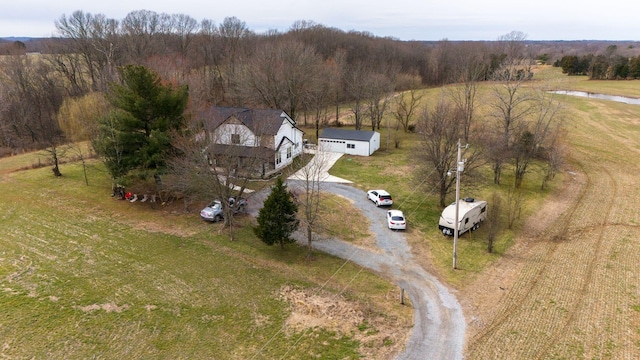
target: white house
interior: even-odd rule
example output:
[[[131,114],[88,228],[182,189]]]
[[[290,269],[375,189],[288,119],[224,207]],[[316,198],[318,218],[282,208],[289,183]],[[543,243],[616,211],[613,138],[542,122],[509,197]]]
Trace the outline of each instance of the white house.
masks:
[[[335,128],[324,128],[318,139],[318,146],[322,147],[325,151],[343,153],[353,155],[368,156],[380,148],[380,133],[374,131],[341,129]]]
[[[255,167],[255,159],[259,159],[259,163],[254,170],[262,176],[267,176],[292,163],[293,159],[303,153],[303,131],[296,127],[295,121],[283,110],[218,107],[214,106],[199,114],[203,123],[211,144],[215,144],[214,153],[220,156],[232,154],[240,158],[251,159]]]

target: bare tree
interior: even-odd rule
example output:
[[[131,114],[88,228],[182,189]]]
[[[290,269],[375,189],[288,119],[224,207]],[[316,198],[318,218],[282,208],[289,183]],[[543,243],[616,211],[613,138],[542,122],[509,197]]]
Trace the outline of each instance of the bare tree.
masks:
[[[512,229],[516,221],[520,219],[524,205],[524,196],[522,191],[518,189],[514,188],[510,188],[507,193],[507,217],[508,229]]]
[[[40,61],[34,61],[27,55],[7,57],[0,68],[0,80],[10,91],[10,96],[6,98],[11,101],[12,113],[14,120],[14,126],[21,137],[31,140],[34,147],[39,148],[44,148],[50,157],[54,166],[52,170],[56,176],[60,176],[59,163],[61,152],[60,146],[65,140],[58,124],[56,115],[63,98],[63,90],[58,78],[47,63]]]
[[[451,170],[456,168],[458,145],[462,132],[463,118],[456,108],[441,98],[432,110],[426,109],[419,118],[418,129],[420,136],[420,142],[413,154],[413,159],[418,162],[416,176],[421,183],[425,183],[430,187],[437,189],[440,206],[445,207],[446,203],[446,197],[455,187],[455,176],[447,176]],[[465,169],[462,175],[470,178],[480,164],[480,158],[479,153],[473,146],[464,151]]]
[[[55,23],[57,31],[65,41],[55,43],[58,48],[52,49],[53,55],[47,58],[58,72],[64,76],[70,86],[72,95],[79,95],[84,94],[90,90],[95,91],[106,91],[106,85],[113,80],[116,73],[115,67],[119,65],[120,43],[119,23],[100,14],[94,15],[80,11],[76,11],[68,17],[63,15]]]
[[[170,21],[171,27],[171,33],[174,35],[178,52],[182,58],[187,58],[198,24],[196,20],[185,14],[173,14]]]
[[[251,39],[254,38],[254,33],[250,31],[245,22],[235,17],[226,17],[218,27],[216,33],[219,36],[213,39],[216,40],[215,45],[221,52],[219,57],[214,57],[217,76],[221,79],[224,100],[229,101],[228,96],[236,86],[237,78],[241,76],[238,72],[238,68],[242,68],[248,59],[250,52],[248,48]]]
[[[310,114],[313,119],[315,130],[315,138],[318,139],[321,125],[325,125],[329,122],[330,114],[330,108],[335,90],[336,85],[335,81],[335,73],[331,65],[320,68],[316,78],[316,85],[312,87],[307,94],[306,107],[307,114]]]
[[[366,86],[362,86],[366,83],[366,78],[370,75],[363,66],[356,66],[349,69],[343,79],[345,82],[345,91],[348,97],[350,110],[354,116],[355,120],[355,130],[362,130],[363,121],[366,111],[366,102],[368,95],[368,91]]]
[[[494,192],[491,197],[490,204],[488,208],[487,216],[485,222],[485,228],[487,229],[488,247],[488,252],[491,253],[493,252],[493,247],[494,241],[498,234],[500,230],[500,216],[502,211],[502,197],[496,192]]]
[[[537,92],[532,111],[534,118],[527,123],[519,134],[516,141],[513,146],[513,155],[515,178],[515,188],[520,187],[531,162],[540,152],[552,133],[556,132],[556,130],[561,124],[562,117],[560,116],[561,106],[552,95],[542,90]]]
[[[543,156],[545,160],[544,175],[540,188],[544,190],[549,181],[553,180],[564,162],[564,159],[568,150],[566,145],[563,140],[566,138],[566,133],[563,128],[559,126],[555,130],[551,135],[549,143],[546,146],[543,152]]]
[[[274,42],[275,44],[266,43],[257,50],[256,54],[252,57],[242,73],[239,86],[243,98],[251,102],[260,104],[271,108],[284,109],[291,117],[295,118],[308,96],[315,88],[318,75],[322,65],[322,61],[313,47],[308,46],[301,42],[288,40]]]
[[[452,78],[450,81],[458,85],[445,88],[448,95],[458,109],[463,115],[464,119],[463,128],[463,138],[465,142],[469,142],[470,133],[474,120],[475,114],[478,83],[485,75],[486,67],[479,56],[483,55],[476,50],[475,52],[467,51],[462,51],[467,48],[461,48],[457,53],[457,64],[456,71],[452,73]]]
[[[519,31],[514,30],[504,35],[500,36],[495,44],[498,48],[497,50],[502,53],[506,55],[508,59],[521,59],[528,58],[528,54],[526,52],[527,47],[525,42],[528,36],[525,32]]]
[[[395,99],[396,110],[393,114],[397,121],[402,127],[405,133],[409,131],[409,127],[412,122],[420,103],[421,98],[422,100],[422,95],[418,95],[418,90],[410,90],[410,91],[399,94]]]
[[[214,124],[207,122],[205,117],[197,117],[189,124],[188,131],[173,135],[173,144],[179,151],[179,155],[169,161],[170,172],[172,176],[164,182],[171,189],[180,193],[188,199],[210,199],[215,198],[221,201],[224,217],[224,226],[228,227],[231,240],[234,240],[234,211],[230,202],[231,198],[244,196],[247,185],[250,179],[258,176],[266,164],[275,160],[275,153],[259,145],[268,140],[260,135],[265,132],[266,124],[254,124],[251,132],[245,127],[234,124]]]
[[[128,50],[127,57],[129,61],[135,64],[143,64],[145,59],[155,56],[160,51],[154,40],[161,34],[161,15],[155,12],[147,10],[136,10],[127,14],[121,23],[121,29],[125,43],[125,48]]]
[[[225,57],[222,45],[222,39],[218,34],[218,29],[213,21],[204,19],[201,23],[199,33],[195,36],[192,54],[193,54],[192,63],[194,67],[189,78],[190,100],[194,109],[203,109],[212,105],[217,105],[223,102],[225,98],[225,89],[230,81],[228,72],[223,61]]]
[[[319,144],[312,159],[297,173],[299,182],[294,182],[292,187],[298,201],[303,211],[303,218],[301,222],[306,231],[308,251],[307,258],[312,258],[312,247],[313,235],[319,216],[320,203],[321,199],[322,184],[325,179],[328,169],[330,157],[330,153],[326,151]]]
[[[517,134],[523,133],[524,122],[528,115],[532,112],[531,95],[523,86],[528,77],[520,66],[521,61],[516,60],[506,62],[494,73],[492,91],[493,99],[489,102],[490,112],[489,116],[494,120],[495,125],[493,138],[496,142],[488,146],[493,149],[490,153],[493,166],[495,184],[500,184],[502,170],[505,163],[509,158],[513,145],[517,140]]]
[[[389,79],[383,74],[372,74],[367,80],[366,84],[364,84],[367,91],[367,96],[365,102],[366,109],[365,111],[369,118],[372,126],[372,131],[379,130],[383,118],[387,111],[389,100],[393,93],[393,85]]]

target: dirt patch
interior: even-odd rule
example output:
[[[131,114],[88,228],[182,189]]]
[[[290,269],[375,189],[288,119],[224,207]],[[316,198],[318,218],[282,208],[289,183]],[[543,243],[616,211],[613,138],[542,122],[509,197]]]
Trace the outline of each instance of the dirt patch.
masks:
[[[158,233],[167,234],[179,237],[187,237],[195,235],[196,231],[191,230],[187,230],[175,225],[170,222],[161,223],[149,221],[139,221],[132,224],[135,229],[154,233]]]
[[[366,359],[392,359],[402,350],[407,339],[408,331],[397,331],[404,325],[380,314],[376,315],[361,304],[346,300],[340,295],[335,295],[319,292],[312,292],[307,289],[300,289],[290,286],[284,286],[277,295],[291,305],[291,314],[286,321],[286,326],[299,332],[315,328],[320,328],[340,334],[352,337],[360,342],[360,354]]]
[[[108,313],[115,312],[119,313],[125,310],[129,309],[130,305],[126,304],[119,306],[113,303],[108,303],[104,304],[93,304],[85,306],[76,306],[76,308],[84,312],[93,312],[99,310],[103,310]]]

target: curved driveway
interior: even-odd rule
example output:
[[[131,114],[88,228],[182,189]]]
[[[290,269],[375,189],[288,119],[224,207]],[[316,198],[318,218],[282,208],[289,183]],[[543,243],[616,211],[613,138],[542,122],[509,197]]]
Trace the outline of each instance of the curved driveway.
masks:
[[[365,192],[341,182],[322,182],[321,191],[328,191],[353,200],[354,205],[362,211],[370,220],[370,231],[375,234],[377,247],[382,251],[374,252],[354,246],[349,243],[333,238],[323,238],[314,240],[313,247],[319,250],[353,262],[378,273],[401,287],[410,299],[414,307],[414,328],[403,352],[396,359],[463,359],[463,350],[466,324],[461,307],[456,298],[434,277],[423,269],[414,259],[403,232],[389,230],[386,226],[385,211],[368,200]],[[305,183],[292,176],[287,182],[290,188],[300,187]],[[293,235],[300,243],[306,243],[306,237],[301,231]],[[250,204],[261,206],[263,201],[255,199]],[[250,213],[256,216],[259,209],[249,208]]]

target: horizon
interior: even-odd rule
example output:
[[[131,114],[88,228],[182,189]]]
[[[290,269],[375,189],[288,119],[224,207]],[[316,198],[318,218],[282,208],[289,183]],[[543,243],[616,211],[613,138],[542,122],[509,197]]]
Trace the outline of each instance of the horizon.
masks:
[[[190,16],[200,24],[205,18],[219,25],[225,18],[234,17],[245,23],[247,28],[257,34],[275,31],[285,33],[297,22],[302,21],[348,32],[359,32],[402,41],[493,41],[513,31],[520,31],[531,41],[640,41],[640,27],[636,14],[640,12],[640,2],[629,3],[625,0],[610,0],[607,5],[613,9],[624,9],[624,12],[605,12],[598,8],[584,7],[579,1],[558,2],[554,0],[539,0],[535,4],[510,2],[505,0],[489,0],[479,3],[474,0],[459,0],[454,3],[426,3],[421,0],[403,0],[392,2],[377,0],[369,0],[364,7],[362,0],[327,0],[321,3],[303,0],[292,4],[290,1],[276,0],[267,3],[251,0],[241,2],[227,2],[205,5],[195,0],[184,0],[178,3],[166,0],[112,0],[107,3],[89,3],[79,0],[44,3],[40,0],[23,0],[5,5],[0,17],[0,38],[46,38],[55,37],[56,31],[55,22],[64,16],[68,17],[78,11],[120,21],[133,12],[143,10],[170,15],[180,14]]]

